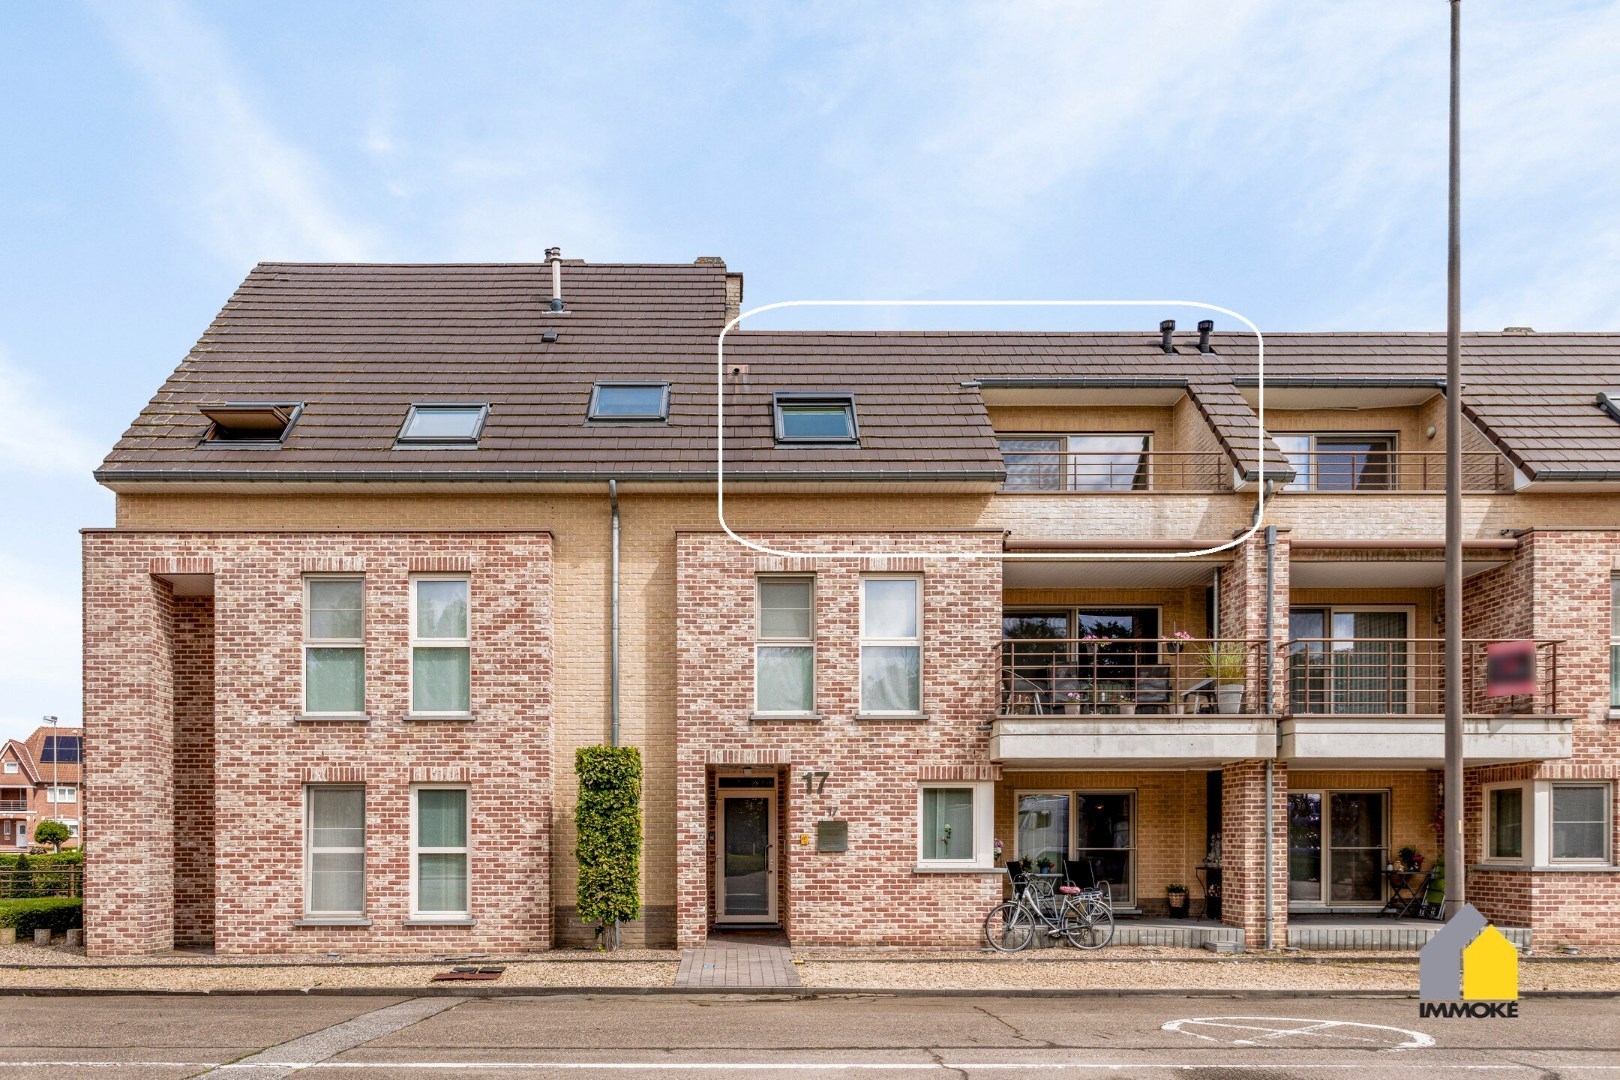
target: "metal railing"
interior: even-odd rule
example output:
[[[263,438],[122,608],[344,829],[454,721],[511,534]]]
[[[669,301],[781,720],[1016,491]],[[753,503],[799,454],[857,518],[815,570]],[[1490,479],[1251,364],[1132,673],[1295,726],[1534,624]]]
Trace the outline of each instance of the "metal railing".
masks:
[[[83,865],[63,866],[41,865],[22,869],[0,869],[0,899],[27,899],[57,897],[83,897]]]
[[[1007,451],[1002,452],[1007,473],[1002,492],[1063,492],[1105,494],[1137,492],[1180,492],[1199,493],[1231,489],[1232,463],[1220,452],[1108,451]]]
[[[1346,493],[1386,492],[1443,492],[1445,488],[1445,455],[1443,451],[1399,451],[1332,449],[1288,454],[1297,478],[1283,490]],[[1462,476],[1464,492],[1483,493],[1512,490],[1512,470],[1506,459],[1494,451],[1463,451]]]
[[[1090,715],[1225,713],[1253,713],[1263,709],[1264,640],[1251,639],[1195,639],[1046,638],[1003,640],[1000,644],[1000,714],[1004,716],[1073,714]]]
[[[24,799],[0,799],[0,812],[26,812],[28,809],[28,800]]]
[[[1289,712],[1296,714],[1404,714],[1433,715],[1445,712],[1445,639],[1347,638],[1313,638],[1288,641],[1284,662]],[[1532,693],[1492,696],[1487,685],[1487,650],[1494,640],[1464,639],[1463,711],[1477,715],[1516,714],[1547,715],[1558,713],[1558,640],[1534,641],[1535,663],[1528,679]]]

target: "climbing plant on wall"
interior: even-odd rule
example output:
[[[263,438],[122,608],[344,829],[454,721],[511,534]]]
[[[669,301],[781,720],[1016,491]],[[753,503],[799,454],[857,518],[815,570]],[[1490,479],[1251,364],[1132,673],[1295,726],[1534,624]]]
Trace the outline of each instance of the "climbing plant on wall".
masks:
[[[640,918],[639,870],[643,838],[640,809],[642,766],[639,751],[633,747],[590,746],[576,750],[576,772],[580,788],[576,810],[578,877],[577,901],[579,917],[586,923],[597,923],[597,935],[611,947],[617,945],[618,924]]]

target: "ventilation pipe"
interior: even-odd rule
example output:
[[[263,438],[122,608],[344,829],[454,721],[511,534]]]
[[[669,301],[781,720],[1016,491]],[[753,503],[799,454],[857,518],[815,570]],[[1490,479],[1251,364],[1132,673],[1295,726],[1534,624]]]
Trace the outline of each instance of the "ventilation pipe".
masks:
[[[551,247],[546,249],[545,256],[551,267],[552,285],[552,294],[548,313],[555,314],[561,314],[565,312],[564,302],[562,296],[561,261],[560,247]]]
[[[1175,320],[1162,320],[1160,324],[1161,342],[1161,349],[1168,354],[1172,354],[1176,352],[1173,342],[1173,336],[1176,326]]]
[[[620,553],[621,525],[616,483],[616,479],[609,479],[608,486],[611,514],[611,624],[610,665],[610,745],[616,747],[620,744]]]
[[[1199,337],[1198,347],[1201,355],[1211,355],[1214,351],[1210,343],[1210,339],[1214,324],[1213,319],[1200,320],[1197,326]]]

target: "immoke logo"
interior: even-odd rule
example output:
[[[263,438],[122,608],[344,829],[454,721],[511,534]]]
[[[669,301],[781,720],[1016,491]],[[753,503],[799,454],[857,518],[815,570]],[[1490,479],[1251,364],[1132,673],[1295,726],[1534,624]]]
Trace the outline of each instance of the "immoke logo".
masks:
[[[1420,952],[1420,1017],[1518,1018],[1518,957],[1516,948],[1471,905],[1464,904]]]

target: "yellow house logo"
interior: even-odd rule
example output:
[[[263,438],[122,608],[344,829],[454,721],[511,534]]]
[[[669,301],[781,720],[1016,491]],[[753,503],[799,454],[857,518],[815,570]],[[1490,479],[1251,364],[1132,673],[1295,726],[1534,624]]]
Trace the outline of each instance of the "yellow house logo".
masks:
[[[1517,1017],[1518,977],[1518,953],[1513,944],[1472,906],[1465,904],[1420,951],[1420,1017]]]

